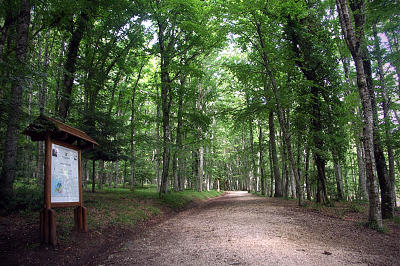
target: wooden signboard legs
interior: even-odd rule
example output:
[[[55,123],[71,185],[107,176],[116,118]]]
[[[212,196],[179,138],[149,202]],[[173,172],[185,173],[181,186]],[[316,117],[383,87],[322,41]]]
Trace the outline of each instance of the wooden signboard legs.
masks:
[[[53,209],[49,209],[43,208],[40,213],[40,239],[42,243],[48,243],[53,245],[57,244],[55,211]],[[74,229],[78,232],[88,232],[87,221],[87,207],[79,206],[74,209],[74,215],[75,225]]]
[[[87,232],[88,228],[87,227],[87,210],[86,208],[82,206],[79,206],[74,209],[75,228],[76,231],[81,232]]]
[[[40,213],[40,238],[42,243],[49,243],[53,245],[57,244],[56,232],[55,211],[51,209],[44,208]]]

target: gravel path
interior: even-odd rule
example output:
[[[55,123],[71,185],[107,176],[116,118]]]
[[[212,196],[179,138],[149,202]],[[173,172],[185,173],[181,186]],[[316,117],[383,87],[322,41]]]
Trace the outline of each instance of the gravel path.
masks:
[[[101,264],[108,265],[131,265],[135,264],[144,265],[345,265],[364,264],[387,265],[400,265],[400,241],[389,234],[381,234],[353,222],[327,217],[317,213],[308,212],[296,207],[296,202],[279,199],[256,197],[246,192],[229,192],[228,195],[207,201],[200,206],[180,213],[172,218],[157,225],[134,239],[129,240],[119,247]]]

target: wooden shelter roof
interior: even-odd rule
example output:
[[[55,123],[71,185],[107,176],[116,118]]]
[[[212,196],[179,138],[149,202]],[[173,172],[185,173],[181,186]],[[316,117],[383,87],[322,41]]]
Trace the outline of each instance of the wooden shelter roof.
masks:
[[[41,141],[45,140],[48,134],[52,140],[59,140],[78,147],[82,149],[93,148],[94,145],[98,145],[98,143],[90,137],[84,132],[80,130],[70,126],[58,120],[44,115],[41,115],[36,119],[25,129],[23,133],[31,137],[32,141]]]

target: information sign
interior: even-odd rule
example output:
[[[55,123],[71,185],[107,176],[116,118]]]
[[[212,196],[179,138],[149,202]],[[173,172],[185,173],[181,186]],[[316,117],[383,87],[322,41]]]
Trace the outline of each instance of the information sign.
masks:
[[[66,203],[79,202],[79,162],[78,151],[70,148],[52,143],[51,156],[51,203]]]

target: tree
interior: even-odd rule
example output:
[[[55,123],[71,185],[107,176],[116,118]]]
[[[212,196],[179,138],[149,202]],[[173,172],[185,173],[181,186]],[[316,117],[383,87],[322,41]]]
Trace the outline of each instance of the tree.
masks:
[[[364,136],[363,141],[364,155],[366,159],[366,171],[369,184],[369,223],[376,223],[378,227],[382,227],[382,219],[379,200],[377,195],[376,168],[374,152],[374,138],[373,133],[374,129],[373,122],[373,115],[370,95],[367,86],[366,76],[363,63],[362,48],[364,41],[365,6],[364,0],[351,0],[350,2],[353,18],[352,20],[347,1],[345,0],[336,0],[336,3],[343,32],[348,47],[352,55],[356,67],[357,75],[357,82],[359,93],[361,99],[363,112]],[[354,21],[354,28],[353,25],[353,19]]]
[[[0,177],[0,209],[6,209],[13,195],[13,184],[16,173],[17,159],[18,141],[22,111],[22,103],[23,89],[27,83],[27,76],[28,67],[25,62],[27,54],[29,42],[29,28],[31,16],[30,17],[31,4],[29,0],[21,0],[19,7],[19,12],[16,27],[16,39],[9,39],[10,42],[15,42],[15,52],[16,66],[15,77],[13,80],[11,87],[10,101],[7,112],[8,120],[6,135],[4,142],[4,147],[3,162]]]

